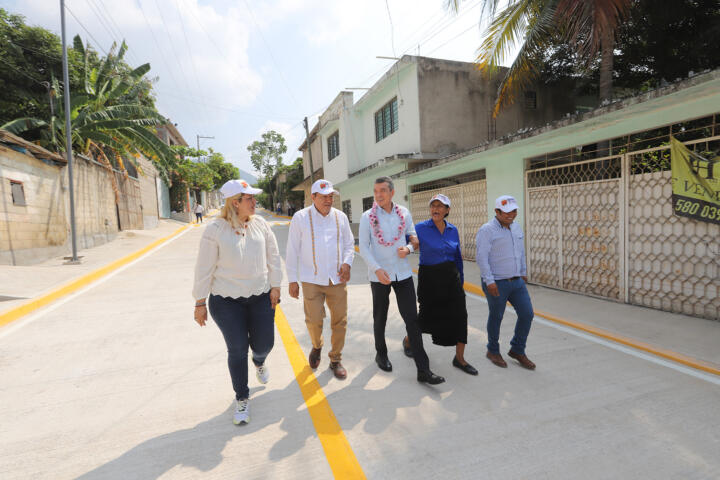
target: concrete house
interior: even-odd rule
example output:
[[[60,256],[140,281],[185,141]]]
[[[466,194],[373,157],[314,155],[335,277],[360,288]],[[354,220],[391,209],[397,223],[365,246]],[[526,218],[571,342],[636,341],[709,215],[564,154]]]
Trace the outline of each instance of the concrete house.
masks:
[[[496,118],[492,114],[498,79],[485,77],[470,63],[406,55],[399,60],[354,104],[352,92],[340,92],[319,119],[311,146],[321,150],[323,176],[335,184],[341,194],[341,207],[356,226],[363,211],[371,206],[373,182],[378,176],[393,175],[414,167],[475,146],[517,130],[549,122],[576,108],[574,100],[563,93],[562,89],[545,87],[525,92],[523,98]],[[405,180],[401,178],[396,183],[396,201],[408,205],[408,192]]]

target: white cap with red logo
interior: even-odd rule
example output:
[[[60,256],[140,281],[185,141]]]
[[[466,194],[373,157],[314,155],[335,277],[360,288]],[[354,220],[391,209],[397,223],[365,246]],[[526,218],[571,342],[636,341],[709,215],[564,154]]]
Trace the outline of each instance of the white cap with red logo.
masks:
[[[451,202],[449,198],[445,195],[441,194],[436,194],[430,199],[429,204],[430,205],[431,205],[433,201],[439,201],[448,207],[452,206],[451,205]]]
[[[499,209],[504,212],[507,213],[518,209],[518,205],[514,197],[507,195],[502,195],[496,199],[495,204],[495,209]]]
[[[220,188],[220,192],[223,196],[224,200],[225,199],[241,194],[256,195],[262,193],[262,189],[252,187],[245,181],[241,179],[239,180],[231,180],[227,182]]]
[[[340,193],[334,189],[332,183],[324,179],[321,179],[314,182],[311,188],[311,193],[318,193],[324,195],[335,194],[339,195]]]

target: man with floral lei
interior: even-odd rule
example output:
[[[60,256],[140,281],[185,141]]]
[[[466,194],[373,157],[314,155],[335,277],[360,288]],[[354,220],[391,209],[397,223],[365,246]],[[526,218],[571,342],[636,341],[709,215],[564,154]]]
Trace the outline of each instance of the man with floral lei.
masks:
[[[422,333],[417,320],[417,304],[412,272],[407,256],[419,247],[413,221],[408,209],[393,202],[394,186],[392,179],[388,177],[380,177],[374,182],[374,202],[372,208],[364,212],[360,221],[359,236],[359,252],[367,263],[373,301],[374,334],[376,354],[375,361],[380,369],[388,372],[392,371],[392,365],[388,357],[385,333],[389,304],[390,288],[394,290],[399,311],[406,325],[407,336],[403,340],[404,353],[416,362],[418,381],[430,384],[438,384],[444,382],[444,378],[436,375],[429,369],[429,360],[422,343]],[[405,236],[409,237],[409,244]]]
[[[312,204],[294,214],[289,227],[286,261],[290,297],[299,298],[301,282],[306,323],[312,344],[308,359],[311,368],[315,369],[320,365],[323,342],[322,332],[326,303],[330,311],[331,335],[331,348],[328,354],[330,361],[329,367],[337,379],[346,379],[347,373],[341,362],[347,327],[347,283],[350,279],[350,271],[354,255],[354,238],[346,214],[332,207],[334,195],[340,194],[329,181],[322,179],[313,183],[311,188]]]

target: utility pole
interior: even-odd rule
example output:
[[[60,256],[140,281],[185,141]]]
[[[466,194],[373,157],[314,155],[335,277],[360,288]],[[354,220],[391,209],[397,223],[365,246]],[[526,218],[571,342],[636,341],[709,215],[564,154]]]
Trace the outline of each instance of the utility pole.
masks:
[[[215,137],[213,136],[208,136],[196,135],[196,142],[198,153],[200,149],[200,140],[201,138],[206,139],[215,139]]]
[[[311,147],[310,142],[308,126],[308,120],[306,116],[303,121],[304,126],[306,133],[306,146],[308,153],[310,164],[310,168],[311,172],[310,173],[311,183],[314,183],[314,171],[313,167]]]
[[[61,24],[62,56],[63,78],[64,82],[63,91],[65,114],[66,146],[66,152],[68,167],[70,211],[72,256],[68,264],[80,264],[77,254],[76,229],[73,175],[73,159],[71,135],[70,100],[70,86],[68,68],[67,49],[65,19],[65,4],[64,0],[60,0]]]

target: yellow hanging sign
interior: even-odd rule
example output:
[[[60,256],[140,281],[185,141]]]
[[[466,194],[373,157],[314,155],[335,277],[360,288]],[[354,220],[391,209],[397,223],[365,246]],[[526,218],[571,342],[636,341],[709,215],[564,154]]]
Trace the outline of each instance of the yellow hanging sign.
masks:
[[[672,199],[673,210],[675,215],[693,218],[701,221],[720,224],[720,157],[707,158],[690,150],[682,143],[671,136]]]

